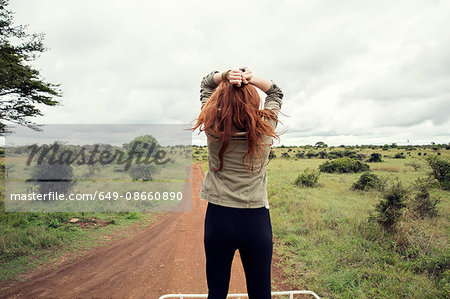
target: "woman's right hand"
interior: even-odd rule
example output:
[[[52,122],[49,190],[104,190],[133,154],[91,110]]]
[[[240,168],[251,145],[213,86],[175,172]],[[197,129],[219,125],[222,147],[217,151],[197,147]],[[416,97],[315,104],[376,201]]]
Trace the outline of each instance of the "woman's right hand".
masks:
[[[228,72],[227,79],[231,84],[236,85],[239,87],[240,87],[243,82],[242,75],[241,77],[242,73],[241,70],[232,70]]]

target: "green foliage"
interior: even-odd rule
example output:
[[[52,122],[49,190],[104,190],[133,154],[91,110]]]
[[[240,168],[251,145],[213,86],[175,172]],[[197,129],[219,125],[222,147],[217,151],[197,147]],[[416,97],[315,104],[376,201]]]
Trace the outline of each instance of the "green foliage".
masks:
[[[58,228],[61,224],[60,220],[56,218],[52,218],[54,219],[51,219],[48,225],[49,227],[54,228]]]
[[[320,172],[316,170],[311,170],[307,167],[296,179],[294,183],[295,185],[303,187],[317,187],[320,174]]]
[[[393,158],[396,159],[404,159],[406,158],[403,152],[399,153],[396,153]]]
[[[450,265],[450,254],[447,252],[443,252],[441,253],[435,253],[430,255],[426,255],[422,254],[418,256],[417,260],[413,261],[411,267],[414,272],[419,273],[427,273],[436,279],[448,280],[450,276],[449,263]]]
[[[152,180],[152,175],[156,172],[156,167],[152,164],[148,164],[150,165],[132,165],[128,171],[133,180],[137,180],[148,181]]]
[[[377,204],[375,208],[376,214],[370,217],[371,219],[375,219],[382,227],[389,231],[395,230],[397,224],[403,214],[403,210],[406,206],[407,189],[403,187],[401,183],[397,179],[397,182],[387,188],[383,195],[383,199]]]
[[[339,150],[335,150],[331,151],[328,155],[328,158],[333,159],[340,157],[343,157],[344,156],[344,152]]]
[[[326,151],[320,151],[319,150],[318,155],[321,159],[325,159],[329,156],[328,155]]]
[[[320,148],[327,148],[328,146],[328,145],[321,141],[317,142],[315,145],[315,147]]]
[[[380,190],[380,191],[384,190],[385,186],[385,181],[379,178],[376,174],[368,172],[364,172],[357,181],[353,184],[351,189],[356,190],[361,190],[365,191],[372,190]]]
[[[269,154],[269,159],[273,159],[277,157],[276,156],[275,152],[271,149],[270,153]]]
[[[73,171],[72,165],[68,164],[64,161],[58,160],[52,162],[48,156],[44,156],[41,163],[34,165],[31,174],[31,180],[38,188],[38,192],[41,194],[48,194],[51,192],[57,192],[63,194],[67,194],[73,187],[76,183]],[[65,146],[59,143],[59,147],[63,151]],[[55,141],[52,146],[57,145],[58,143]]]
[[[429,218],[438,217],[439,213],[437,206],[441,201],[438,199],[431,198],[429,191],[429,187],[433,187],[433,183],[426,179],[422,179],[418,178],[413,187],[415,191],[414,196],[411,201],[412,208],[416,215],[423,219],[426,217],[431,217]]]
[[[134,153],[142,155],[143,159],[145,157],[149,151],[154,154],[157,152],[160,147],[160,146],[156,138],[151,135],[143,135],[135,138],[130,142],[123,145],[129,155],[132,150],[134,147]]]
[[[312,158],[318,156],[318,153],[313,151],[308,151],[306,154],[307,158],[311,159]]]
[[[305,157],[305,153],[303,152],[297,152],[295,155],[295,157],[303,159]]]
[[[370,159],[366,162],[382,162],[382,155],[378,153],[372,153]]]
[[[434,177],[435,179],[439,181],[441,187],[445,190],[450,190],[450,163],[448,159],[441,158],[434,155],[433,156],[429,156],[426,160],[431,168],[430,176]]]
[[[347,157],[343,157],[329,161],[327,161],[320,165],[319,168],[321,172],[336,173],[356,173],[366,171],[370,169],[369,165],[361,162],[355,159]]]
[[[282,158],[290,158],[290,156],[287,152],[283,152],[282,154]]]
[[[41,104],[49,106],[54,106],[60,103],[52,98],[62,96],[62,94],[57,85],[46,82],[41,78],[40,71],[32,67],[30,62],[36,59],[45,49],[43,43],[43,34],[30,34],[25,31],[26,26],[20,25],[17,26],[13,25],[13,12],[5,8],[9,4],[7,0],[0,0],[0,108],[0,137],[11,132],[9,128],[2,120],[26,126],[35,130],[40,130],[39,125],[29,120],[30,117],[35,117],[42,114],[36,104]]]
[[[132,219],[136,220],[140,218],[140,214],[136,212],[130,212],[126,217],[126,219]]]

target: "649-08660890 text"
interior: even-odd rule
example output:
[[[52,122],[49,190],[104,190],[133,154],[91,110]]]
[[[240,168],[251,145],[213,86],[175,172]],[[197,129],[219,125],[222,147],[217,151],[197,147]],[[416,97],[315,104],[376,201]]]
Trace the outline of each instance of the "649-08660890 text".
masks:
[[[59,201],[70,200],[85,201],[94,200],[107,201],[125,199],[129,201],[132,200],[156,201],[163,200],[163,201],[182,200],[183,194],[182,192],[170,192],[166,191],[162,192],[126,192],[123,194],[116,192],[107,191],[109,192],[100,191],[102,192],[95,191],[94,193],[71,193],[67,195],[63,193],[53,191],[46,193],[38,193],[34,192],[30,193],[10,193],[10,201],[36,200],[39,201]]]

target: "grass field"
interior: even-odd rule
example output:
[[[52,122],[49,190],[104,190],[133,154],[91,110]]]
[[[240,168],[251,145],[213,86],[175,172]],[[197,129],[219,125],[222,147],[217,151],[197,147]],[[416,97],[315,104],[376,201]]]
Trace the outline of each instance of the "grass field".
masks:
[[[414,217],[412,209],[407,206],[395,232],[388,232],[376,223],[368,221],[369,215],[374,213],[374,206],[382,199],[382,193],[377,191],[352,191],[351,186],[360,177],[360,173],[345,174],[321,173],[319,179],[319,188],[304,188],[294,185],[295,178],[306,168],[315,169],[326,160],[310,154],[311,158],[295,158],[295,152],[313,153],[351,150],[368,158],[373,151],[382,154],[383,162],[369,163],[372,172],[390,182],[398,178],[405,187],[410,187],[416,179],[427,176],[429,169],[425,157],[440,153],[440,157],[449,159],[450,151],[444,148],[436,150],[429,147],[420,147],[414,150],[407,150],[400,148],[390,148],[386,150],[379,148],[342,148],[326,149],[277,147],[272,149],[277,157],[270,161],[268,168],[268,191],[273,232],[278,241],[275,245],[274,251],[282,258],[283,269],[291,284],[298,289],[312,290],[324,298],[448,298],[450,294],[449,248],[450,192],[435,188],[430,190],[431,198],[437,198],[441,200],[438,205],[439,217],[420,219]],[[200,161],[208,149],[202,147],[193,149]],[[405,159],[393,159],[395,155],[404,152]],[[280,158],[287,152],[292,158]],[[420,165],[416,171],[410,164]],[[207,169],[206,162],[203,169]]]
[[[450,150],[445,147],[422,146],[405,148],[399,147],[379,147],[373,146],[357,147],[319,148],[308,147],[273,147],[276,158],[270,160],[268,168],[268,190],[273,232],[276,239],[274,250],[281,259],[282,267],[291,285],[297,289],[312,290],[324,298],[448,298],[450,294],[449,246],[450,192],[437,188],[430,189],[431,198],[441,199],[438,205],[439,216],[432,218],[416,218],[410,204],[412,189],[396,231],[388,232],[377,223],[367,221],[384,194],[378,191],[351,191],[351,185],[360,178],[361,173],[320,173],[319,186],[315,188],[303,188],[293,184],[297,177],[305,168],[316,169],[329,158],[341,155],[355,156],[367,161],[373,152],[381,154],[384,162],[368,163],[371,171],[388,182],[398,180],[408,189],[417,179],[426,177],[430,170],[425,158],[434,155],[449,160]],[[140,220],[147,221],[152,214],[128,213],[4,213],[4,201],[0,201],[0,279],[16,278],[17,274],[55,258],[47,249],[61,247],[64,252],[77,252],[84,248],[98,244],[99,236],[107,235],[119,228]],[[207,147],[193,147],[192,162],[208,161]],[[81,225],[71,225],[68,220],[79,217]],[[3,198],[4,186],[0,183],[0,192]],[[208,166],[205,162],[202,166],[205,172]]]

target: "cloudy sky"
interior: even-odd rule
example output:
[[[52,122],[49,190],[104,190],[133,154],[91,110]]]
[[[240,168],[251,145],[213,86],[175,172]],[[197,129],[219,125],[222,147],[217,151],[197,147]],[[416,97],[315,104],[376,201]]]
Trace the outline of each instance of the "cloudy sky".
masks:
[[[290,145],[313,144],[321,140],[330,145],[351,144],[383,144],[387,143],[412,144],[450,143],[450,18],[450,1],[429,0],[425,1],[209,1],[67,0],[13,0],[8,7],[15,12],[15,24],[30,24],[29,32],[45,32],[45,46],[49,49],[35,63],[47,81],[60,84],[64,94],[60,107],[41,107],[45,116],[35,120],[39,123],[48,124],[185,124],[195,119],[200,111],[199,91],[201,78],[211,71],[248,66],[256,75],[273,80],[282,88],[285,95],[278,130],[287,130],[281,137],[281,144]],[[193,144],[205,144],[206,138],[197,131],[192,134]]]

